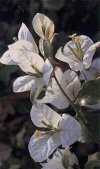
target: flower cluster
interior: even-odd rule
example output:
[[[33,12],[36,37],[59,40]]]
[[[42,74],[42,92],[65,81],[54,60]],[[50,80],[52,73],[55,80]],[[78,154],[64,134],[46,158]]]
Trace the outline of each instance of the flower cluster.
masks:
[[[71,152],[69,146],[79,140],[81,136],[81,126],[80,122],[70,115],[70,111],[68,114],[63,113],[63,109],[72,106],[76,112],[77,117],[80,114],[78,114],[75,102],[77,101],[79,91],[81,87],[81,81],[92,80],[98,78],[100,74],[100,66],[99,59],[95,59],[92,63],[93,56],[96,50],[96,48],[100,47],[100,41],[94,44],[92,40],[87,36],[83,35],[78,36],[75,34],[69,37],[72,39],[64,45],[66,46],[59,48],[54,57],[52,57],[52,43],[55,36],[54,27],[54,23],[46,16],[37,12],[32,22],[34,30],[40,37],[39,44],[39,49],[32,35],[24,23],[22,23],[21,27],[18,33],[18,37],[14,43],[8,46],[8,50],[7,50],[0,59],[1,64],[14,65],[18,65],[22,71],[26,73],[26,75],[19,77],[14,81],[13,88],[13,92],[21,92],[30,91],[34,93],[33,98],[34,102],[30,113],[33,124],[38,128],[34,133],[29,142],[29,151],[31,156],[35,162],[41,162],[47,159],[47,163],[41,164],[43,169],[65,169],[63,168],[73,169],[73,164],[78,165],[77,157]],[[65,62],[66,66],[63,71],[61,67],[60,68],[60,63],[64,64],[62,63]],[[44,95],[40,100],[38,97],[44,89],[45,91]],[[52,159],[49,159],[49,156],[58,148],[57,152],[54,154]],[[46,105],[47,102],[56,108],[55,110]],[[59,149],[59,146],[62,146],[62,150]],[[59,109],[60,114],[56,112]]]

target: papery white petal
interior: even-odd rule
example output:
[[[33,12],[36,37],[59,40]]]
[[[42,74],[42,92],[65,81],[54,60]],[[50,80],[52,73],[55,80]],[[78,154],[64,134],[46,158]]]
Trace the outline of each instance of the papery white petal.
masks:
[[[72,165],[73,166],[75,164],[79,165],[78,164],[78,161],[76,156],[73,152],[72,154],[68,149],[58,149],[58,151],[57,151],[53,154],[53,158],[49,159],[47,159],[47,162],[42,164],[41,164],[43,168],[41,169],[52,169],[50,168],[55,169],[64,169],[62,162],[62,158],[65,157],[65,160],[69,160],[69,165],[67,169],[73,169]]]
[[[62,147],[67,147],[74,143],[75,142],[80,138],[81,134],[81,127],[77,120],[75,120],[72,116],[64,114],[63,114],[62,118],[59,123],[59,128],[61,129],[60,136],[61,141],[62,145]]]
[[[32,36],[32,35],[27,27],[23,22],[21,26],[21,27],[18,33],[18,39],[21,40],[25,40],[30,42],[31,43],[32,43],[34,49],[34,53],[39,53],[38,48]]]
[[[41,122],[44,122],[49,125],[57,126],[59,122],[59,121],[61,118],[61,116],[49,107],[46,105],[42,103],[38,103],[34,105],[33,104],[31,111],[31,117],[32,121],[34,124],[35,125],[38,127],[48,127],[46,126]]]
[[[61,69],[57,67],[55,71],[55,75],[59,83],[63,89],[64,91],[66,86],[66,81],[64,77],[63,79],[63,73]],[[60,88],[57,83],[55,79],[53,77],[52,79],[52,89],[54,94],[56,94],[60,93],[61,95],[62,91],[60,89]]]
[[[44,39],[42,38],[40,38],[39,43],[39,48],[42,55],[44,56],[44,52],[43,45]]]
[[[54,25],[52,21],[46,16],[44,14],[38,13],[37,13],[33,19],[32,23],[33,25],[33,27],[35,31],[41,38],[45,39],[45,36],[50,39],[52,36],[54,32]]]
[[[56,148],[60,146],[60,142],[59,138],[57,134],[53,134],[55,135],[49,136],[45,135],[37,139],[34,135],[32,136],[29,142],[29,146],[28,146],[30,154],[32,158],[35,162],[41,162],[47,159],[53,152]]]
[[[62,155],[57,151],[56,150],[55,154],[54,154],[52,159],[48,159],[47,162],[48,163],[45,163],[41,164],[43,168],[41,169],[52,169],[50,168],[55,169],[64,169],[62,162]],[[60,148],[60,150],[63,154],[64,150],[61,150]],[[69,169],[69,168],[68,167],[68,169]]]
[[[84,66],[82,62],[73,62],[75,61],[71,62],[70,61],[69,65],[72,70],[76,71],[80,71],[80,72],[84,70],[85,68],[85,64]]]
[[[88,36],[82,35],[80,36],[79,36],[82,50],[84,53],[85,55],[85,53],[91,46],[92,44],[93,46],[93,42]]]
[[[55,56],[55,58],[59,59],[59,60],[64,62],[68,62],[70,58],[66,57],[63,53],[62,51],[62,47],[60,47],[57,52]]]
[[[89,70],[84,70],[83,73],[80,74],[80,80],[84,80],[85,79],[84,74],[85,74],[86,77],[88,80],[94,80],[95,79],[95,73],[96,73],[96,76],[100,76],[100,58],[97,58],[93,60],[92,64]],[[85,73],[83,74],[83,73]]]
[[[2,56],[0,59],[0,61],[2,64],[9,65],[16,65],[16,62],[11,59],[10,54],[8,49]]]
[[[95,45],[94,43],[93,45],[93,41],[88,37],[83,35],[79,36],[78,36],[80,40],[81,49],[82,49],[84,56],[82,61],[79,60],[78,57],[74,56],[73,52],[70,50],[69,46],[74,49],[76,49],[76,46],[74,41],[70,41],[65,45],[63,51],[61,47],[57,52],[55,57],[60,60],[65,62],[69,64],[70,68],[75,71],[83,71],[85,69],[89,68],[91,64],[92,58],[95,52],[96,48],[96,47],[100,46],[100,44],[99,43]]]
[[[32,45],[33,44],[28,41],[24,40],[18,40],[18,41],[10,45],[8,45],[8,48],[11,50],[16,50],[23,51],[36,52],[34,50],[34,46]]]
[[[85,70],[81,72],[80,77],[79,75],[80,80],[85,80],[85,77],[87,78],[89,80],[94,80],[94,76],[90,70]],[[84,78],[84,74],[85,76]]]
[[[69,101],[63,96],[59,94],[60,95],[56,95],[50,94],[52,95],[48,95],[43,98],[40,100],[38,100],[39,102],[44,103],[49,103],[59,109],[64,109],[68,107],[69,105]]]
[[[87,51],[83,59],[83,63],[86,69],[88,69],[91,65],[92,59],[96,49],[94,49],[96,48],[92,49],[92,45]]]
[[[60,84],[64,91],[71,100],[74,100],[78,93],[79,89],[81,86],[81,84],[76,73],[73,71],[69,69],[63,73],[61,71],[58,67],[55,72],[55,74]],[[56,88],[57,84],[54,84],[54,80],[53,82],[53,86],[52,84],[53,88],[53,90],[56,94],[58,92]]]
[[[92,68],[95,68],[99,74],[100,72],[100,58],[97,58],[93,60],[92,64]]]
[[[68,97],[73,101],[76,97],[78,93],[81,86],[81,84],[76,73],[75,72],[68,69],[68,70],[64,72],[63,76],[63,78],[64,76],[67,83],[67,87],[66,85],[65,91]]]
[[[44,63],[43,59],[37,54],[32,52],[26,51],[12,50],[10,50],[11,59],[12,57],[13,59],[13,60],[17,62],[17,63],[24,72],[29,73],[36,73],[34,69],[33,70],[32,65],[36,67],[41,73],[43,68]]]
[[[38,88],[39,87],[44,85],[44,82],[42,78],[39,78],[37,79],[32,76],[25,75],[27,76],[22,76],[18,78],[14,81],[13,88],[13,90],[15,93],[27,91]]]
[[[45,82],[45,83],[47,86],[52,72],[53,70],[53,68],[48,59],[46,59],[46,60],[43,67],[43,78]]]
[[[92,44],[93,46],[93,42],[88,36],[82,35],[76,37],[79,37],[82,50],[85,55],[85,52],[89,49]],[[67,42],[64,48],[64,53],[65,55],[70,57],[72,54],[72,53],[68,46],[70,45],[74,50],[76,47],[75,43],[73,41],[69,41],[68,44]]]
[[[90,46],[91,47],[87,50],[85,55],[83,59],[83,64],[87,66],[85,67],[88,68],[90,67],[93,56],[97,48],[100,48],[100,42],[98,42],[94,44]]]

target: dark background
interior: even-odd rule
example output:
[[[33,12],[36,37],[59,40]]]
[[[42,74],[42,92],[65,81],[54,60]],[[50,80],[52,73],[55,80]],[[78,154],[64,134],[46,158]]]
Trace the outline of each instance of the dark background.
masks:
[[[97,42],[99,40],[100,36],[99,26],[100,22],[99,23],[100,0],[0,0],[0,57],[7,49],[7,45],[13,43],[13,37],[17,37],[17,34],[22,22],[24,22],[27,26],[33,35],[38,44],[38,37],[35,33],[32,27],[32,20],[36,13],[38,12],[42,13],[46,15],[51,19],[52,19],[55,25],[55,32],[59,32],[61,36],[58,39],[57,46],[62,45],[67,42],[68,36],[74,33],[86,35],[93,39],[94,42]],[[12,86],[14,79],[22,74],[21,70],[16,66],[5,66],[0,63],[0,143],[4,143],[8,145],[8,146],[12,148],[12,152],[8,160],[4,162],[0,169],[18,169],[13,167],[15,165],[19,165],[19,169],[38,169],[39,165],[34,163],[32,159],[31,159],[29,155],[27,146],[29,139],[34,132],[34,128],[32,122],[31,122],[29,113],[31,108],[31,104],[29,100],[29,92],[18,94],[14,94],[12,91]],[[87,149],[83,154],[84,158],[80,159],[81,167],[84,165],[82,161],[87,160]],[[22,137],[21,138],[17,136],[19,133]],[[84,150],[84,145],[83,148]]]

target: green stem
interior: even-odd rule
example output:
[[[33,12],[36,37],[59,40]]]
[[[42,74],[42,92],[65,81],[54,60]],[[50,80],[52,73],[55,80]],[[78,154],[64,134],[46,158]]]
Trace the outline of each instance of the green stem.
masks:
[[[55,75],[54,73],[54,78],[57,83],[57,84],[64,95],[70,103],[71,105],[74,109],[76,113],[76,114],[80,119],[84,125],[88,130],[93,138],[95,139],[96,143],[98,143],[98,139],[95,134],[92,130],[84,120],[81,114],[83,113],[82,110],[80,112],[80,106],[77,107],[71,100],[65,92],[61,86],[58,80]]]
[[[58,80],[55,75],[54,73],[54,78],[57,83],[57,84],[64,95],[70,103],[73,108],[74,108],[74,109],[76,113],[76,109],[75,106],[71,100],[65,92],[61,86]]]
[[[76,116],[77,114],[78,116],[84,125],[88,130],[94,139],[95,139],[96,143],[98,143],[98,139],[94,133],[84,120],[82,116],[81,117],[82,111],[82,109],[80,112],[80,106],[76,107],[78,106],[74,104],[65,92],[61,86],[58,80],[55,75],[55,72],[54,74],[54,78],[57,84],[62,92],[69,102],[75,111],[76,112]],[[48,57],[49,61],[50,61],[50,60]],[[52,64],[51,61],[50,63]]]

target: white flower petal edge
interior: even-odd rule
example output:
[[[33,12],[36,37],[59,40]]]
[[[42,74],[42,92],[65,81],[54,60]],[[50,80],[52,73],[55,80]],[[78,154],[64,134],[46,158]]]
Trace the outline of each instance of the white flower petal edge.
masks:
[[[32,43],[34,49],[34,53],[39,53],[38,48],[34,40],[32,35],[27,27],[23,22],[21,26],[21,27],[18,33],[18,39],[21,40],[25,40],[30,42],[31,43]]]
[[[47,95],[46,93],[46,97],[45,95],[41,100],[37,100],[37,102],[42,103],[49,103],[59,109],[64,109],[68,107],[69,106],[69,102],[66,98],[61,96],[62,95],[51,94],[53,93],[48,93]]]
[[[74,54],[69,47],[70,46],[75,52],[76,50],[76,46],[74,41],[70,41],[67,43],[66,44],[64,47],[63,52],[61,47],[57,52],[55,57],[60,60],[69,64],[70,68],[75,71],[83,71],[85,69],[89,68],[91,64],[92,58],[94,54],[96,49],[96,45],[94,46],[92,45],[94,45],[92,40],[88,37],[83,35],[79,36],[76,36],[79,38],[80,42],[81,49],[83,54],[82,53],[83,57],[83,58],[80,59],[76,56]]]
[[[16,62],[11,59],[9,50],[7,50],[2,56],[0,59],[0,61],[2,64],[9,65],[16,65]]]
[[[60,146],[60,142],[59,138],[57,134],[52,135],[54,136],[49,136],[45,135],[39,138],[40,139],[35,138],[35,136],[33,135],[30,140],[29,143],[28,147],[29,149],[30,154],[32,158],[35,162],[41,162],[47,159],[53,152],[56,148]]]
[[[33,27],[35,31],[41,38],[45,39],[49,39],[49,41],[52,37],[54,32],[54,25],[52,21],[46,16],[44,14],[38,13],[34,16],[32,23],[33,25]]]
[[[42,38],[40,38],[39,43],[39,49],[42,55],[44,56],[45,55],[44,52],[43,45],[44,39]]]
[[[73,166],[75,164],[79,165],[78,164],[78,161],[76,156],[75,155],[75,154],[70,152],[69,149],[59,149],[54,153],[53,158],[49,159],[47,159],[47,163],[45,163],[41,164],[43,168],[41,169],[52,169],[50,168],[55,169],[64,169],[64,167],[62,163],[62,159],[64,156],[65,160],[69,160],[69,165],[68,169],[73,169],[72,165]]]
[[[17,79],[14,83],[13,88],[14,92],[20,92],[32,90],[45,85],[48,85],[51,74],[53,70],[53,69],[52,65],[51,65],[47,59],[44,63],[44,61],[38,54],[31,52],[26,51],[12,50],[11,48],[10,52],[10,56],[13,57],[13,60],[16,61],[16,62],[22,70],[28,74],[28,76],[24,76],[17,78]]]
[[[43,78],[39,78],[37,79],[32,76],[31,76],[25,75],[27,76],[22,76],[16,79],[13,84],[13,91],[16,93],[27,91],[29,91],[37,88],[41,86],[41,87],[45,85],[44,84]]]
[[[43,67],[43,78],[46,85],[48,85],[49,80],[52,72],[53,70],[53,68],[48,59],[46,59]]]
[[[43,121],[47,124],[50,125],[54,125],[56,128],[61,118],[61,116],[49,107],[48,106],[44,104],[39,103],[37,104],[32,106],[31,113],[30,111],[31,117],[31,119],[35,126],[36,125],[38,127],[48,127],[46,126],[42,123]]]
[[[55,72],[55,74],[59,83],[61,86],[63,90],[72,101],[75,99],[81,86],[81,84],[76,73],[74,71],[70,70],[68,70],[63,73],[60,68],[57,68]],[[51,84],[51,88],[50,85],[47,89],[45,97],[40,100],[38,100],[38,102],[45,103],[49,103],[58,108],[59,109],[64,109],[69,106],[69,102],[68,100],[63,93],[59,87],[57,83],[53,77]]]
[[[14,61],[17,62],[17,63],[24,72],[29,73],[27,72],[34,73],[35,73],[34,68],[33,70],[32,65],[36,67],[38,69],[40,70],[38,71],[42,71],[44,62],[42,58],[37,54],[32,52],[26,51],[22,50],[24,51],[14,50],[11,49],[10,52],[11,59],[12,57]]]
[[[62,117],[53,110],[46,105],[38,103],[35,104],[37,105],[33,105],[31,112],[31,118],[33,122],[37,127],[41,127],[45,129],[46,128],[51,130],[47,131],[39,131],[39,133],[37,136],[36,133],[32,137],[29,143],[29,151],[31,155],[31,156],[35,161],[39,162],[43,161],[48,158],[49,155],[52,154],[55,149],[61,145],[64,147],[71,145],[73,143],[80,138],[81,132],[81,128],[79,123],[74,118],[69,115],[63,115]],[[70,121],[70,125],[69,123]],[[71,131],[71,135],[70,133]]]
[[[50,168],[55,169],[64,169],[62,162],[62,156],[64,152],[64,149],[59,149],[59,151],[56,151],[54,154],[52,159],[47,159],[47,162],[42,164],[40,165],[42,165],[42,169],[52,169]],[[60,154],[60,152],[61,152],[61,153]]]
[[[78,140],[79,137],[80,139],[81,131],[81,127],[78,121],[73,118],[72,116],[65,114],[64,115],[63,113],[62,118],[59,123],[59,127],[61,131],[60,133],[60,137],[62,145],[62,147],[67,147],[72,144]]]
[[[84,70],[83,72],[88,80],[93,80],[98,77],[100,76],[100,58],[95,58],[97,59],[94,59],[89,70]],[[80,76],[80,80],[85,80],[85,78],[83,74],[81,72]]]
[[[17,50],[15,49],[19,50],[23,50],[22,49],[26,50],[33,51],[33,52],[38,54],[39,53],[38,48],[30,32],[27,27],[23,22],[18,33],[18,41],[8,46],[8,48],[12,49],[10,48]],[[15,65],[16,63],[16,62],[12,60],[14,59],[10,57],[10,53],[9,50],[7,50],[0,59],[0,61],[2,64],[11,65]],[[31,46],[30,44],[31,42]]]

